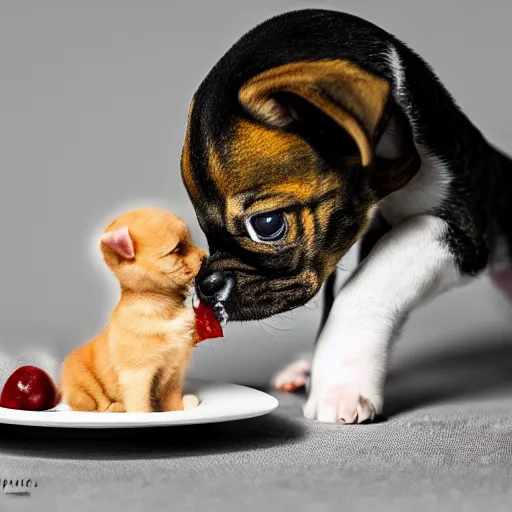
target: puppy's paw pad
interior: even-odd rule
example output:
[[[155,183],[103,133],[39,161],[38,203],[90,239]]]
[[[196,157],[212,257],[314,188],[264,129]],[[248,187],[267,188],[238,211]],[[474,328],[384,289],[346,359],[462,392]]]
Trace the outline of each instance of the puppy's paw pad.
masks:
[[[313,396],[309,399],[304,409],[305,418],[316,419],[321,422],[326,423],[356,424],[374,420],[376,415],[376,411],[374,406],[371,401],[361,395],[357,386],[353,385],[339,385],[329,390],[328,392],[317,398]]]
[[[311,365],[309,361],[305,360],[300,360],[294,362],[278,373],[275,376],[272,381],[272,385],[276,390],[286,392],[293,392],[305,386],[311,370]]]
[[[195,395],[189,394],[188,395],[184,395],[182,399],[183,405],[183,410],[188,410],[193,409],[199,406],[200,402],[199,398]]]

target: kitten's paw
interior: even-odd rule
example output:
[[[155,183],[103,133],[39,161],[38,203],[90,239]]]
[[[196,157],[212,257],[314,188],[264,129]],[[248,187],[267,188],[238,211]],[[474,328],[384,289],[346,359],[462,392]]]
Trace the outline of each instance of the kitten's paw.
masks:
[[[305,358],[302,358],[292,363],[276,374],[272,380],[272,385],[276,390],[286,392],[293,392],[301,388],[305,387],[311,371],[311,361]]]
[[[188,410],[193,409],[199,406],[200,402],[199,398],[195,395],[189,394],[188,395],[184,395],[182,399],[183,407],[184,410]]]
[[[121,413],[126,412],[124,406],[121,402],[113,402],[107,407],[106,412],[119,413]]]
[[[358,386],[354,384],[340,384],[324,390],[320,392],[313,392],[310,396],[304,408],[304,416],[308,419],[316,419],[321,422],[326,423],[355,424],[374,420],[376,415],[376,409],[372,400],[362,395]]]

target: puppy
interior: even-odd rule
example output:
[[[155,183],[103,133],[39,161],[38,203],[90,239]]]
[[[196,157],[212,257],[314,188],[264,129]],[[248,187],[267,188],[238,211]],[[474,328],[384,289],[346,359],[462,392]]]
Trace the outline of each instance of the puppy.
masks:
[[[80,411],[142,412],[176,411],[183,409],[182,396],[182,380],[196,340],[195,317],[192,308],[185,305],[185,301],[205,254],[203,250],[192,245],[188,228],[182,220],[171,212],[146,207],[121,215],[106,228],[100,243],[105,262],[120,282],[121,294],[119,301],[112,313],[108,327],[95,339],[73,351],[63,363],[61,385],[64,400],[72,409]]]
[[[427,63],[392,34],[356,16],[322,9],[309,9],[282,14],[258,25],[236,42],[207,75],[192,99],[181,162],[182,177],[209,245],[210,256],[195,282],[198,295],[216,306],[218,314],[235,321],[257,320],[303,305],[315,295],[325,281],[326,305],[311,371],[311,384],[304,416],[326,422],[357,423],[373,419],[383,408],[383,388],[390,349],[412,309],[442,292],[467,281],[490,268],[502,286],[511,289],[510,252],[512,245],[512,160],[490,144],[463,113]],[[360,266],[334,298],[335,264],[360,240]],[[290,389],[304,383],[308,368],[302,361],[279,386]]]

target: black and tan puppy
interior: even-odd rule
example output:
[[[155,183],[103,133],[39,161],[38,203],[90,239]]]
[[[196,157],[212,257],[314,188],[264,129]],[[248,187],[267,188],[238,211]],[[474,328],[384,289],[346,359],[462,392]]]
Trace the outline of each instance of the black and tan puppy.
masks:
[[[510,272],[495,266],[498,252],[508,261],[512,238],[512,161],[490,145],[459,108],[429,66],[401,41],[373,24],[351,15],[324,10],[303,10],[280,15],[261,24],[241,38],[208,74],[192,100],[182,159],[182,176],[208,242],[211,256],[197,278],[197,293],[230,320],[240,321],[264,318],[307,303],[327,279],[327,295],[332,294],[334,265],[361,238],[361,264],[336,297],[328,303],[311,370],[311,388],[304,415],[324,421],[351,423],[371,419],[381,410],[388,351],[413,307],[491,267],[503,286],[510,282]]]

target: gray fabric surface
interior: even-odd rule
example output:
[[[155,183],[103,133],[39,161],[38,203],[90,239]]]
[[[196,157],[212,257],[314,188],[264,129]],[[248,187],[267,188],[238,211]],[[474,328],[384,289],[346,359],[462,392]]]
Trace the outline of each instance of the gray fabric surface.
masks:
[[[80,433],[56,436],[43,434],[36,438],[22,429],[14,436],[12,429],[2,432],[0,467],[2,477],[33,477],[39,484],[30,497],[0,496],[0,511],[33,510],[113,511],[164,510],[201,511],[319,510],[363,511],[374,507],[384,511],[409,510],[509,511],[512,507],[512,399],[495,394],[469,400],[460,399],[401,413],[380,424],[342,427],[306,421],[299,417],[303,397],[278,394],[282,406],[275,413],[259,419],[218,425],[141,431],[112,439],[98,433],[87,439]]]
[[[510,303],[485,291],[489,284],[482,282],[477,294],[460,291],[415,313],[394,352],[386,392],[386,421],[373,425],[347,426],[324,425],[302,419],[301,409],[305,397],[278,394],[281,405],[275,413],[259,419],[224,424],[115,433],[115,437],[89,432],[41,431],[37,438],[28,430],[0,429],[0,479],[32,477],[39,485],[29,498],[0,494],[0,512],[23,510],[90,512],[155,510],[251,512],[272,509],[291,511],[365,511],[373,508],[383,512],[408,511],[511,511],[512,507],[512,351]]]
[[[347,426],[325,425],[303,420],[301,410],[305,397],[279,394],[280,406],[275,413],[262,418],[225,424],[132,431],[116,431],[114,435],[88,432],[40,431],[38,437],[25,429],[0,428],[0,479],[32,477],[39,485],[28,498],[0,494],[0,512],[26,510],[89,512],[157,510],[250,512],[271,509],[289,511],[365,511],[373,508],[383,512],[408,511],[512,511],[512,339],[510,335],[510,304],[486,292],[484,282],[477,293],[461,293],[439,299],[430,307],[416,312],[395,350],[386,389],[386,421],[373,425]]]

